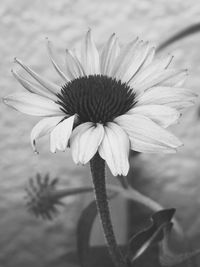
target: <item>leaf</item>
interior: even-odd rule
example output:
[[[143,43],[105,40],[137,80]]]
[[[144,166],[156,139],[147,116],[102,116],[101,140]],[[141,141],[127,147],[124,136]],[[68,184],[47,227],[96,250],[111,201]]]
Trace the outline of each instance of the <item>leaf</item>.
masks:
[[[152,222],[151,226],[141,231],[132,237],[129,242],[129,248],[128,246],[129,252],[129,257],[131,257],[131,261],[133,262],[143,254],[148,248],[154,244],[156,244],[161,241],[164,237],[164,233],[163,230],[171,221],[175,212],[175,209],[165,209],[153,214],[152,219],[151,217]]]
[[[180,31],[174,35],[170,37],[158,46],[157,51],[158,52],[159,52],[168,46],[176,42],[193,34],[200,32],[200,23],[199,23],[192,25]]]
[[[182,253],[179,254],[171,251],[169,247],[169,239],[172,228],[172,223],[169,223],[164,229],[164,238],[161,243],[160,241],[159,250],[159,259],[162,266],[173,266],[182,263],[197,255],[200,254],[200,249],[190,252]]]

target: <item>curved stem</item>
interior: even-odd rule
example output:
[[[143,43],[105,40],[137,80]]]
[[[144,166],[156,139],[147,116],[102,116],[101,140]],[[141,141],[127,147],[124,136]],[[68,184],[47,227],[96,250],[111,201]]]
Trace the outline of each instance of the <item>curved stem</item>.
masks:
[[[102,225],[106,241],[107,241],[108,248],[113,261],[116,267],[127,267],[126,261],[125,260],[117,244],[112,225],[109,208],[106,191],[105,176],[105,161],[100,157],[98,153],[97,153],[90,162],[91,170],[93,181],[96,200],[97,207]]]
[[[172,36],[170,37],[159,45],[156,51],[157,52],[159,52],[165,48],[173,43],[174,43],[182,39],[198,32],[200,32],[200,23],[196,23],[198,24],[191,25],[178,32]]]

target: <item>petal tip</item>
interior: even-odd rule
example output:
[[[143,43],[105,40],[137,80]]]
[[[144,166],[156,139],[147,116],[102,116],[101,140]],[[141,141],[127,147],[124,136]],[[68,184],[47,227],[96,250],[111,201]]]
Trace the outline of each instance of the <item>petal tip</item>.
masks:
[[[14,57],[13,61],[14,59],[14,63],[19,63],[19,59],[16,57]]]

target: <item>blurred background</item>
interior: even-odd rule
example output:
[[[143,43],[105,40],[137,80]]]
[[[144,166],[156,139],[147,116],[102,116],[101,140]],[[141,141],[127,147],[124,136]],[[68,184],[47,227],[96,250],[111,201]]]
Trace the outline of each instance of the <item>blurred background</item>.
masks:
[[[64,51],[65,47],[72,48],[77,44],[90,26],[93,30],[94,37],[99,47],[115,31],[122,43],[130,40],[134,35],[138,35],[145,40],[149,40],[158,45],[172,35],[187,26],[199,22],[200,18],[200,0],[128,0],[124,1],[116,0],[59,0],[55,1],[45,0],[41,1],[19,0],[1,0],[0,7],[0,68],[1,72],[0,85],[0,97],[22,89],[13,77],[10,71],[14,64],[12,59],[16,56],[21,59],[42,75],[59,83],[59,79],[50,63],[45,46],[45,39],[46,35],[56,45],[59,57],[64,61]],[[1,173],[0,180],[0,267],[21,267],[25,266],[34,267],[54,266],[58,267],[71,266],[61,259],[67,252],[75,249],[76,243],[75,233],[76,229],[76,223],[85,204],[86,197],[70,197],[65,201],[66,205],[61,211],[60,215],[52,222],[44,222],[33,217],[26,211],[24,197],[25,193],[24,188],[29,178],[34,176],[37,172],[50,173],[50,177],[60,177],[60,186],[78,186],[90,183],[88,166],[83,167],[77,166],[73,163],[69,152],[53,154],[49,152],[48,138],[44,138],[38,142],[40,154],[36,156],[32,150],[29,139],[30,131],[38,119],[18,113],[1,103],[0,160]],[[149,196],[164,206],[177,208],[177,218],[188,236],[194,249],[200,246],[200,120],[199,99],[194,107],[188,109],[182,117],[179,125],[172,127],[172,131],[183,140],[184,145],[176,155],[140,155],[132,160],[132,171],[129,177],[135,188]],[[198,93],[200,92],[200,54],[199,50],[200,33],[189,37],[168,47],[163,53],[171,53],[175,55],[174,66],[189,69],[190,75],[187,81],[187,86]]]

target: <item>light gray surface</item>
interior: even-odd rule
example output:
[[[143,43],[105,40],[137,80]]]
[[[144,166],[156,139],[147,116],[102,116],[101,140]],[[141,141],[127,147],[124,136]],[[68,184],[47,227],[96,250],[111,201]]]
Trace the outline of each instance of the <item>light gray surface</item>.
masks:
[[[200,2],[196,0],[187,1],[175,0],[166,1],[154,0],[123,1],[117,0],[106,1],[82,0],[71,1],[63,0],[53,1],[45,0],[41,1],[19,0],[2,0],[0,4],[0,67],[1,71],[0,88],[1,97],[15,91],[21,91],[22,89],[12,76],[10,70],[13,66],[13,57],[17,56],[43,75],[59,83],[59,80],[50,64],[45,48],[45,37],[48,36],[58,48],[58,53],[62,59],[66,47],[73,47],[84,34],[90,26],[93,30],[95,38],[100,46],[103,42],[112,32],[116,32],[122,41],[126,41],[136,34],[147,40],[158,43],[165,38],[185,26],[198,21],[200,14]],[[52,266],[55,260],[57,267],[67,266],[65,262],[59,261],[60,256],[75,246],[75,225],[84,201],[74,198],[69,199],[70,204],[64,209],[62,214],[55,222],[46,224],[33,218],[25,211],[23,198],[24,192],[23,188],[28,178],[38,171],[45,172],[50,172],[52,177],[61,176],[63,185],[76,185],[88,182],[88,168],[75,166],[69,153],[50,154],[47,138],[39,142],[40,155],[36,156],[31,149],[29,141],[29,136],[32,126],[37,122],[37,118],[28,117],[12,110],[1,104],[1,129],[0,136],[1,166],[0,189],[0,266],[4,267],[33,266],[41,267]],[[137,186],[148,195],[168,206],[176,206],[178,210],[177,214],[185,230],[194,240],[194,246],[200,244],[200,196],[199,192],[200,188],[200,125],[198,113],[199,99],[196,106],[187,111],[182,118],[180,124],[172,129],[183,141],[186,145],[175,155],[170,156],[152,155],[143,155],[133,162],[134,169],[142,168],[140,181],[146,181]],[[170,47],[168,51],[174,50],[176,58],[175,65],[184,68],[189,68],[191,74],[187,82],[187,86],[198,92],[200,87],[200,55],[199,51],[200,35],[195,35],[182,42]]]

